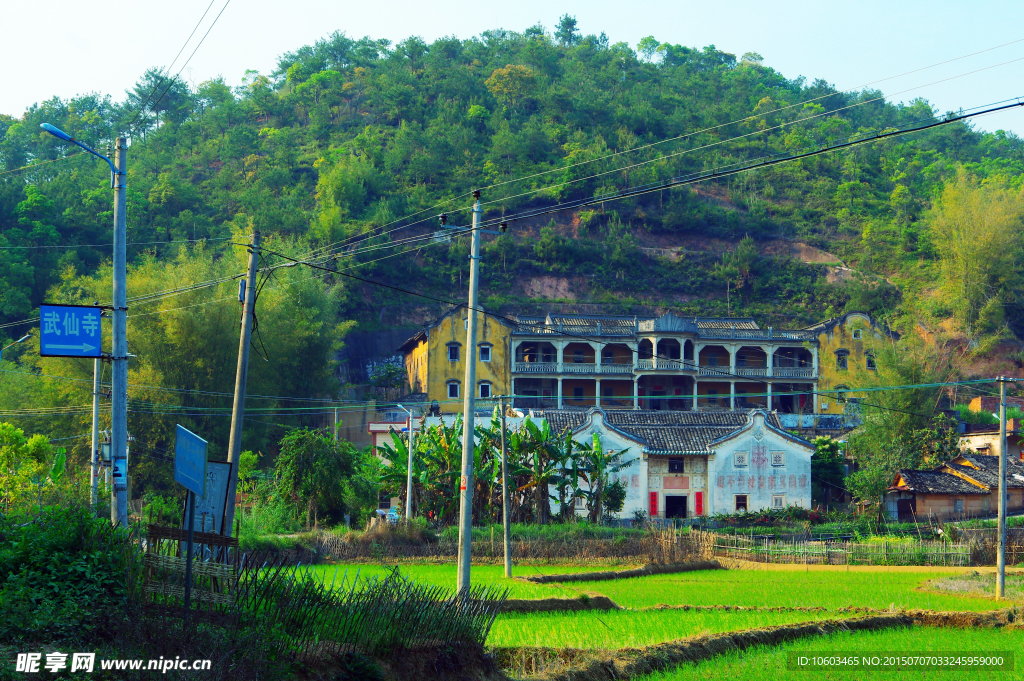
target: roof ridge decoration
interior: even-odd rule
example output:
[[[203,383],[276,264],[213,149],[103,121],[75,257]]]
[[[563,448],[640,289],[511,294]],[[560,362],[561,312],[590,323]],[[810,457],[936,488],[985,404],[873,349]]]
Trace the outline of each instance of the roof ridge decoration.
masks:
[[[753,436],[760,441],[757,437],[759,431],[762,437],[766,431],[771,432],[797,445],[814,450],[814,445],[810,442],[773,425],[768,418],[768,413],[761,409],[753,409],[747,415],[747,423],[743,425],[733,432],[711,441],[708,445],[709,450],[718,445],[736,437],[749,430],[754,430]]]

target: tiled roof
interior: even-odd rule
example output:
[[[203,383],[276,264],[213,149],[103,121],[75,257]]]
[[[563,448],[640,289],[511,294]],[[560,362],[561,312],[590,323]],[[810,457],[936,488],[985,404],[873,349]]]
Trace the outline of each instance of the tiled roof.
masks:
[[[670,452],[687,453],[708,451],[710,443],[717,439],[732,434],[748,423],[749,411],[715,412],[658,411],[638,410],[609,410],[603,415],[606,423],[644,444],[645,449],[651,452]],[[587,413],[580,411],[554,410],[534,410],[533,417],[547,419],[553,432],[563,432],[567,427],[577,431],[587,422]],[[769,425],[781,429],[777,413],[769,413],[766,420]]]
[[[962,455],[962,459],[968,462],[971,466],[949,462],[943,466],[975,481],[994,489],[998,488],[998,456],[987,455]],[[1007,471],[1008,475],[1007,484],[1008,488],[1024,488],[1024,480],[1014,477],[1014,474],[1024,476],[1024,466],[1018,461],[1007,459]]]
[[[723,318],[697,317],[695,320],[699,329],[729,329],[733,328],[740,329],[758,329],[760,328],[754,319],[750,318]]]
[[[989,492],[952,474],[938,471],[925,471],[901,469],[899,473],[906,485],[902,487],[891,486],[889,490],[909,491],[919,493],[946,494],[988,494]]]

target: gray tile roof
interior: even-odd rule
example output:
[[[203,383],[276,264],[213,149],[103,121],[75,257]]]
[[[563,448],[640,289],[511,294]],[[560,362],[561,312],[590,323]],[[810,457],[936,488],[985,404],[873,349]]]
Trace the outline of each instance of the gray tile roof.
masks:
[[[994,489],[998,488],[998,456],[987,455],[963,455],[962,458],[970,463],[975,467],[949,462],[944,467]],[[1024,466],[1020,462],[1009,459],[1007,463],[1007,471],[1008,475],[1007,484],[1008,488],[1024,488],[1024,481],[1014,477],[1015,474],[1024,476]]]
[[[699,329],[731,329],[731,328],[752,330],[760,328],[753,318],[721,318],[697,317],[695,320]]]
[[[749,411],[700,412],[631,410],[608,410],[604,416],[606,423],[642,443],[646,451],[661,453],[680,453],[707,452],[712,441],[736,432],[748,422]],[[583,411],[553,410],[533,410],[533,417],[547,419],[553,432],[563,432],[567,427],[577,431],[587,422],[587,413]],[[775,412],[768,414],[767,423],[776,428],[783,429]]]
[[[940,494],[988,494],[989,492],[950,473],[935,471],[924,471],[904,469],[900,469],[899,474],[906,484],[905,488],[890,486],[890,490],[908,491],[917,493]]]

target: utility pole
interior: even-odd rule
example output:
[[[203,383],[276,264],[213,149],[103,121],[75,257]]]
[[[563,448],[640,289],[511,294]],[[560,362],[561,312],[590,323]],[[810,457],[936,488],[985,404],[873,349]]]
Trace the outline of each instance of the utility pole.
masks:
[[[118,137],[115,144],[114,209],[113,293],[111,427],[111,467],[122,472],[119,478],[115,477],[112,491],[111,518],[112,523],[127,526],[128,518],[127,479],[128,457],[127,398],[127,372],[128,350],[126,334],[127,305],[126,290],[126,138]]]
[[[999,377],[1000,387],[1000,448],[998,468],[998,536],[996,590],[996,598],[1000,600],[1005,597],[1005,557],[1007,533],[1006,529],[1007,509],[1007,434],[1006,403],[1007,381],[1006,377]]]
[[[256,276],[259,257],[261,235],[257,230],[252,235],[249,251],[247,277],[244,292],[238,358],[229,444],[228,459],[230,466],[227,494],[220,532],[223,536],[231,536],[233,526],[244,414],[252,323],[255,302]]]
[[[411,520],[412,516],[413,473],[414,431],[415,422],[413,413],[410,409],[406,409],[402,404],[397,404],[398,408],[401,409],[407,413],[407,420],[408,440],[407,453],[408,457],[407,464],[407,485],[406,498],[405,517],[406,521]]]
[[[510,493],[508,483],[506,430],[506,413],[505,402],[506,396],[502,395],[499,400],[501,419],[501,460],[503,507],[504,568],[505,578],[512,578],[510,531]]]
[[[94,369],[91,440],[91,456],[90,460],[91,486],[90,503],[95,515],[98,503],[98,462],[99,436],[98,427],[99,423],[100,379],[101,359],[97,357],[94,361]]]
[[[466,347],[466,361],[461,469],[457,588],[458,593],[468,593],[471,583],[470,579],[472,532],[473,488],[474,430],[477,347],[476,348],[479,266],[481,245],[480,224],[480,190],[474,190],[473,194],[475,201],[472,211],[472,224],[469,289]]]

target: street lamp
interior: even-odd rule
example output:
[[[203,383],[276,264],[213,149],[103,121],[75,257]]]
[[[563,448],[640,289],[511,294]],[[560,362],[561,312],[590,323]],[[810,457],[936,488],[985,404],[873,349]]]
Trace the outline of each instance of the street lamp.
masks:
[[[2,359],[2,352],[7,349],[15,345],[23,342],[29,338],[31,334],[27,334],[19,339],[0,349],[0,359]]]
[[[127,419],[127,364],[128,352],[126,334],[127,305],[126,289],[126,138],[116,137],[114,159],[104,156],[53,125],[43,123],[39,126],[48,133],[64,141],[72,143],[108,163],[111,171],[111,186],[114,191],[113,283],[112,348],[111,357],[112,371],[111,418],[111,456],[115,467],[121,467],[124,476],[115,482],[111,507],[111,522],[127,526],[127,458],[128,454]]]
[[[414,417],[412,411],[405,408],[402,404],[397,404],[398,408],[404,411],[408,414],[408,430],[409,434],[408,445],[407,489],[406,506],[405,517],[407,521],[411,520],[412,496],[412,481],[413,459],[414,435]]]

